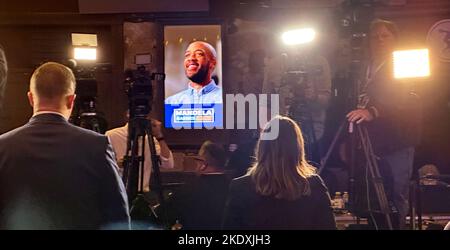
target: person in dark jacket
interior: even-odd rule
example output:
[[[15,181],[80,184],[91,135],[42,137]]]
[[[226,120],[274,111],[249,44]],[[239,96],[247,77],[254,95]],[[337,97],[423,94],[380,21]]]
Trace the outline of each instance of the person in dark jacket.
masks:
[[[277,116],[266,125],[262,133],[266,133],[278,125],[279,136],[273,140],[258,140],[256,152],[256,162],[249,170],[247,175],[232,180],[224,214],[223,229],[254,229],[258,230],[285,229],[337,229],[334,217],[329,194],[326,187],[320,177],[314,173],[314,169],[305,161],[304,142],[303,137],[300,129],[296,122],[287,117]]]
[[[397,45],[398,35],[398,30],[395,24],[389,21],[378,19],[371,22],[369,38],[370,59],[365,70],[359,97],[358,107],[347,114],[348,122],[360,124],[366,127],[375,153],[378,158],[385,185],[398,212],[398,220],[396,228],[404,228],[408,211],[409,183],[412,173],[415,147],[420,142],[421,120],[421,102],[419,98],[411,89],[410,83],[401,82],[394,79],[392,54]]]
[[[195,178],[184,186],[177,192],[173,192],[171,210],[174,214],[175,221],[182,225],[182,229],[187,230],[217,230],[221,228],[221,224],[224,206],[227,196],[230,179],[224,168],[226,160],[226,153],[222,146],[211,141],[207,141],[202,144],[197,158],[198,162],[198,167]]]
[[[0,136],[0,229],[129,229],[129,215],[126,191],[118,174],[118,169],[112,148],[106,136],[71,125],[68,121],[75,100],[75,77],[70,69],[58,63],[49,62],[42,65],[34,71],[30,81],[29,101],[33,109],[33,116],[27,124]]]

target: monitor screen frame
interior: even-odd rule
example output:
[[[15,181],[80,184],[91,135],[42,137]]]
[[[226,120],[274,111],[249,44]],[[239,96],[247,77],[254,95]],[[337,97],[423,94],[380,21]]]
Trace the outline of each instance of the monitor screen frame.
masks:
[[[215,20],[211,21],[206,21],[198,22],[194,21],[190,22],[170,21],[162,23],[162,35],[164,39],[163,50],[164,59],[163,63],[164,67],[164,72],[166,75],[166,81],[167,79],[167,71],[166,66],[168,58],[166,57],[167,53],[166,48],[166,27],[171,26],[218,26],[220,34],[220,42],[221,46],[220,51],[217,51],[218,55],[220,52],[220,63],[218,63],[219,67],[220,67],[219,72],[219,85],[222,89],[222,111],[221,115],[222,125],[220,128],[214,127],[202,127],[186,126],[180,129],[181,128],[168,127],[166,123],[166,117],[167,113],[165,104],[167,83],[168,82],[164,81],[163,88],[163,118],[164,122],[163,122],[165,130],[176,131],[203,130],[207,130],[211,132],[216,131],[222,130],[225,125],[225,95],[228,91],[228,86],[222,84],[226,81],[225,70],[223,66],[223,62],[225,57],[224,35],[225,29],[224,24],[220,21]],[[184,81],[187,87],[188,80],[184,74],[184,69],[183,74]],[[181,62],[176,62],[176,65],[182,65],[184,61],[179,61]],[[191,41],[185,41],[186,45]],[[216,46],[214,46],[217,50]]]

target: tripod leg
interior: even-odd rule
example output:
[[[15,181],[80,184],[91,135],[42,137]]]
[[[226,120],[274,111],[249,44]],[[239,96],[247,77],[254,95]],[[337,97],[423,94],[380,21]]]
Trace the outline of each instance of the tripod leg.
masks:
[[[372,147],[368,133],[366,129],[361,128],[361,126],[358,126],[358,131],[363,149],[366,159],[368,166],[369,173],[373,183],[378,202],[380,207],[381,213],[385,215],[387,225],[390,230],[393,229],[391,220],[390,215],[390,210],[382,179],[374,153]]]
[[[391,211],[385,190],[382,177],[380,172],[379,169],[377,160],[373,151],[372,144],[370,143],[370,139],[366,128],[364,128],[365,138],[367,138],[368,154],[370,158],[371,166],[372,172],[373,170],[373,175],[377,181],[376,189],[379,202],[380,202],[380,206],[381,210],[386,217],[386,221],[389,229],[393,229],[392,225],[391,216],[390,218]]]
[[[367,143],[369,155],[372,163],[372,167],[374,174],[378,179],[378,186],[377,186],[379,198],[380,202],[382,203],[381,208],[383,212],[386,216],[386,219],[388,226],[389,229],[393,229],[392,223],[390,215],[392,212],[390,207],[389,206],[389,201],[388,201],[382,177],[378,166],[378,162],[374,152],[372,146],[368,132],[366,128],[365,127],[363,131],[365,134],[366,139],[367,137]]]
[[[124,166],[123,177],[122,179],[126,188],[130,206],[131,206],[139,191],[138,183],[139,181],[139,164],[138,159],[139,161],[138,150],[139,150],[138,145],[138,135],[131,121],[128,132],[127,145],[127,151],[124,160],[123,164]]]
[[[325,156],[321,162],[320,167],[318,171],[319,176],[320,175],[327,163],[330,156],[333,151],[336,144],[343,130],[344,126],[347,123],[344,121],[339,128],[328,150]]]
[[[156,147],[153,138],[152,132],[151,129],[151,125],[146,124],[148,125],[145,127],[145,131],[147,135],[150,152],[150,155],[152,163],[152,170],[153,168],[152,174],[154,177],[155,184],[154,186],[158,196],[159,203],[162,209],[162,217],[161,215],[163,225],[167,227],[169,226],[167,206],[165,206],[164,194],[162,193],[164,192],[161,179],[160,172],[160,160],[158,154],[157,156]]]
[[[416,219],[415,221],[416,213],[416,190],[417,188],[416,183],[418,182],[414,181],[411,181],[410,184],[410,229],[412,230],[416,230],[417,226],[416,225]]]
[[[420,179],[418,179],[417,182],[417,191],[416,195],[417,199],[416,198],[417,209],[418,221],[418,225],[417,225],[419,230],[422,230],[422,213],[423,215],[422,206],[423,208],[422,199],[422,188],[420,183]]]

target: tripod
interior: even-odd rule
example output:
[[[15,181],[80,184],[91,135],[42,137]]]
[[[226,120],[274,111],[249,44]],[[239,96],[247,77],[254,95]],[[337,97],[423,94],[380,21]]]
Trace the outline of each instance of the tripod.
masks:
[[[301,128],[304,135],[307,159],[317,165],[316,160],[316,155],[319,155],[318,139],[316,137],[316,131],[312,111],[313,101],[307,99],[305,93],[306,89],[312,89],[313,93],[318,93],[315,79],[311,75],[315,76],[316,73],[309,71],[314,66],[304,64],[307,58],[300,60],[297,58],[296,64],[300,65],[298,68],[294,67],[293,69],[289,68],[283,73],[283,75],[280,88],[288,87],[289,94],[290,93],[286,99],[287,103],[286,108],[287,108],[286,115],[295,120]]]
[[[144,192],[144,173],[145,169],[144,165],[145,159],[145,151],[146,137],[148,140],[148,144],[150,151],[152,166],[152,175],[154,178],[152,188],[157,194],[160,206],[165,208],[164,203],[163,189],[160,176],[160,159],[156,152],[156,149],[153,138],[150,121],[147,118],[138,117],[130,119],[128,129],[127,150],[124,159],[124,164],[123,181],[126,188],[130,206],[130,214],[137,210],[137,206],[142,203],[149,204],[145,201]],[[163,208],[161,221],[163,226],[167,226],[167,217]],[[159,217],[152,206],[148,205],[154,217],[159,219]],[[138,153],[140,149],[141,154]]]
[[[355,143],[359,143],[363,151],[366,164],[367,207],[370,215],[371,216],[376,228],[379,229],[373,214],[378,213],[382,214],[385,220],[387,228],[392,231],[393,227],[390,215],[392,212],[389,205],[376,157],[374,153],[368,132],[366,127],[362,125],[356,125],[357,134],[354,133],[354,124],[349,122],[349,132],[352,136],[352,148],[355,148]],[[344,121],[339,128],[322,162],[318,172],[320,174],[323,170],[336,144],[342,133],[347,122]],[[354,197],[350,201],[350,207],[352,208],[355,204],[354,200],[355,192],[355,180],[354,169],[355,159],[352,151],[350,175],[350,197]],[[374,187],[375,194],[380,208],[378,211],[371,207],[369,188],[369,179],[371,180]]]
[[[318,141],[316,137],[316,130],[315,130],[313,117],[311,111],[310,102],[307,100],[303,100],[305,98],[297,98],[304,101],[299,102],[293,101],[292,100],[286,115],[290,117],[297,122],[298,125],[300,126],[304,136],[306,150],[307,159],[311,162],[316,163],[316,155],[318,155]]]
[[[106,126],[106,120],[101,116],[94,112],[83,112],[79,117],[79,126],[96,132],[99,133],[104,134]]]

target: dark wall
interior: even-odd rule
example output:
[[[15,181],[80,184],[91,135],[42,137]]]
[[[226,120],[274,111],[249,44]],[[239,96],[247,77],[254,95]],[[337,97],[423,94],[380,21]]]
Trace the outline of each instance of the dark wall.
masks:
[[[87,16],[83,18],[78,15],[26,15],[21,20],[19,14],[16,24],[5,19],[0,24],[0,43],[4,46],[9,68],[8,81],[5,93],[4,108],[0,115],[0,133],[8,131],[25,123],[30,117],[32,110],[26,98],[26,94],[28,90],[29,80],[34,69],[43,62],[52,61],[64,63],[71,57],[71,33],[94,33],[98,35],[98,62],[110,64],[106,70],[99,70],[95,72],[98,88],[98,110],[104,112],[106,118],[111,126],[117,126],[121,121],[123,115],[115,111],[126,102],[123,92],[123,62],[122,23],[111,18]]]
[[[70,33],[75,32],[97,33],[99,41],[99,61],[111,64],[110,71],[96,73],[99,88],[98,109],[104,112],[110,128],[120,126],[125,122],[123,113],[127,105],[127,99],[124,93],[123,72],[125,58],[132,58],[133,49],[126,49],[123,32],[123,23],[129,20],[130,15],[83,15],[75,14],[78,10],[75,1],[60,2],[47,0],[27,5],[24,10],[29,12],[38,11],[50,12],[54,14],[21,14],[8,13],[20,11],[21,0],[15,4],[4,1],[0,4],[0,42],[5,47],[10,67],[3,111],[0,115],[0,134],[26,122],[32,113],[26,99],[29,77],[35,66],[46,60],[63,60],[69,58],[70,40]],[[196,16],[191,14],[181,15],[140,15],[132,21],[145,21],[151,23],[153,28],[142,28],[141,32],[149,32],[146,36],[151,42],[150,50],[156,55],[152,70],[160,72],[163,64],[163,42],[161,30],[163,23],[193,24],[210,23],[213,16],[216,23],[220,21],[224,25],[223,42],[223,59],[224,80],[229,92],[236,93],[248,89],[263,89],[258,76],[262,71],[251,69],[251,55],[272,55],[270,46],[276,42],[270,38],[277,38],[276,16],[281,16],[291,21],[307,13],[314,18],[313,13],[320,13],[313,20],[321,20],[324,25],[325,42],[321,44],[321,51],[328,59],[333,73],[345,66],[346,57],[341,48],[346,41],[336,39],[337,20],[333,18],[335,7],[306,9],[274,10],[277,15],[244,15],[225,3],[211,6],[211,16],[205,15]],[[375,16],[395,20],[403,31],[404,40],[424,45],[427,31],[435,22],[450,17],[450,2],[445,0],[432,1],[412,0],[402,7],[381,7],[376,9]],[[448,149],[449,130],[447,123],[438,117],[448,118],[448,75],[441,74],[424,90],[427,109],[434,112],[427,112],[428,118],[426,136],[429,138],[438,136],[440,140],[426,142],[434,148]],[[204,139],[214,139],[224,143],[239,141],[243,137],[235,131],[224,131],[214,135],[204,130],[168,131],[167,137],[169,144],[184,145],[188,144],[199,145]],[[156,118],[162,119],[162,86],[156,86],[158,104],[154,110]],[[431,162],[437,157],[444,167],[449,167],[448,157],[434,156],[426,152],[422,158],[422,162]],[[439,63],[438,72],[449,72],[449,63]],[[233,22],[239,17],[242,22]]]
[[[23,13],[30,12],[61,13],[61,12],[68,13],[78,13],[78,0],[66,0],[62,1],[56,0],[42,0],[38,1],[28,0],[16,0],[14,1],[0,1],[0,12],[8,13],[15,12],[19,12]]]

